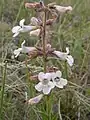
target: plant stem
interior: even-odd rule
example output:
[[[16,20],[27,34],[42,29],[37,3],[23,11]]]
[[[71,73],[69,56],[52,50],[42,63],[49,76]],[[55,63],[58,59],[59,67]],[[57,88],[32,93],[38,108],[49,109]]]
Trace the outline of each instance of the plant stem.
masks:
[[[62,120],[62,117],[60,107],[60,98],[59,100],[58,107],[58,111],[60,120]]]
[[[7,63],[6,61],[5,63],[5,67],[3,71],[2,86],[1,91],[1,101],[0,105],[1,103],[0,108],[0,120],[2,120],[2,115],[3,103],[4,91],[5,85],[6,75]]]
[[[46,51],[46,38],[45,40],[46,36],[46,26],[47,12],[45,8],[44,14],[43,27],[43,55],[44,69],[45,74],[46,72],[46,58],[47,60]],[[50,120],[50,96],[47,96],[46,103],[46,109],[48,116],[47,120]]]
[[[47,108],[46,106],[47,110],[48,118],[47,120],[50,120],[50,113],[51,115],[50,110],[50,96],[47,96],[47,100],[46,104]]]
[[[68,79],[68,75],[67,66],[67,62],[65,60],[65,78]]]
[[[45,41],[46,31],[46,9],[44,12],[45,14],[44,14],[43,27],[43,55],[44,67],[44,72],[46,72],[46,39]]]
[[[27,79],[26,77],[27,81],[28,92],[30,95],[31,98],[33,96],[33,92],[32,83],[30,80],[30,74],[28,70],[27,58],[25,62],[26,67]]]

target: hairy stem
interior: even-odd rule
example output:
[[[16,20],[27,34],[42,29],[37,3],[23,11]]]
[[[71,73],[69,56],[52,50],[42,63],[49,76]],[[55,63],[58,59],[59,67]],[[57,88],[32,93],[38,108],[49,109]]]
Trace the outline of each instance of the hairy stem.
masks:
[[[45,40],[46,34],[46,10],[43,12],[45,12],[44,16],[43,25],[43,55],[44,67],[44,72],[46,72],[46,38]]]

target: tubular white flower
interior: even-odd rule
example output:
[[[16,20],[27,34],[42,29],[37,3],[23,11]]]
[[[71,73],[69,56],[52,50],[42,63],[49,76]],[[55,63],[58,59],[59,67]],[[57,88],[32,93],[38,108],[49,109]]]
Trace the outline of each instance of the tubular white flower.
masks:
[[[53,53],[62,60],[67,60],[68,63],[71,67],[73,65],[74,61],[73,57],[71,55],[67,55],[69,54],[69,49],[70,48],[66,47],[66,54],[65,52],[55,51]]]
[[[37,30],[34,30],[30,32],[30,36],[37,36],[37,38],[40,34],[41,29],[40,31],[40,29],[35,29]]]
[[[63,88],[66,84],[67,86],[67,80],[62,78],[61,79],[62,74],[61,71],[57,71],[56,73],[54,72],[52,73],[52,77],[53,83],[54,83],[56,87],[61,88]]]
[[[44,94],[49,94],[52,88],[53,89],[55,86],[51,80],[50,82],[51,78],[51,73],[46,73],[40,72],[38,76],[39,81],[40,81],[35,87],[36,90],[40,92],[41,91],[43,91]]]
[[[31,52],[37,48],[33,47],[28,47],[24,46],[25,42],[25,40],[24,40],[21,45],[21,48],[19,48],[15,50],[14,49],[14,53],[15,57],[20,56],[18,55],[22,52],[23,53],[27,53]]]
[[[20,26],[16,26],[12,28],[12,32],[14,33],[13,37],[17,37],[15,36],[19,35],[19,33],[26,32],[28,32],[36,28],[36,26],[26,25],[24,25],[25,19],[22,19],[19,23]]]
[[[68,11],[72,11],[72,7],[71,6],[63,7],[65,6],[54,5],[55,9],[60,13],[64,13]]]
[[[31,105],[39,103],[43,96],[43,94],[41,94],[37,96],[33,98],[31,98],[30,101],[29,99],[27,103]]]

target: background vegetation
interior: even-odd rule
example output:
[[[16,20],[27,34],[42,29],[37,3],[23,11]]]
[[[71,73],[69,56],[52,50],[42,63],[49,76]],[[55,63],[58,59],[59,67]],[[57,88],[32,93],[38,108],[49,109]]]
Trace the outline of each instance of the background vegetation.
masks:
[[[27,25],[30,21],[30,17],[35,14],[33,10],[29,10],[24,8],[24,3],[27,2],[34,1],[32,0],[0,0],[0,120],[35,120],[33,119],[40,120],[47,120],[47,116],[43,113],[45,113],[45,104],[46,104],[45,100],[41,100],[43,101],[37,105],[33,106],[28,106],[24,103],[25,97],[25,93],[27,90],[28,94],[28,98],[33,97],[37,94],[35,90],[32,88],[34,88],[34,84],[30,82],[29,73],[29,71],[36,73],[42,70],[42,67],[43,63],[41,58],[38,58],[35,60],[30,61],[28,65],[24,64],[23,65],[23,61],[27,58],[26,57],[25,55],[20,55],[20,57],[16,59],[13,59],[13,50],[18,47],[19,47],[21,42],[25,39],[27,42],[26,46],[27,45],[34,45],[36,41],[36,38],[29,37],[29,35],[27,34],[23,34],[16,38],[12,38],[12,34],[11,30],[14,25],[18,24],[18,22],[23,18],[27,19],[26,20]],[[67,46],[71,47],[70,48],[71,53],[75,60],[74,66],[71,68],[68,66],[67,74],[69,82],[70,83],[65,89],[61,90],[56,90],[52,95],[52,110],[50,114],[52,114],[52,117],[48,120],[90,120],[90,65],[90,61],[89,63],[90,57],[90,5],[90,0],[56,0],[57,3],[61,5],[66,5],[66,6],[70,5],[74,8],[72,13],[68,15],[66,14],[58,24],[58,25],[53,26],[54,29],[51,43],[53,47],[55,47],[60,50],[65,50],[66,45]],[[64,63],[57,60],[53,60],[52,62],[50,61],[50,65],[60,66],[58,67],[63,70],[63,76],[65,76],[66,72],[65,70]],[[45,3],[53,2],[55,0],[45,0]],[[4,62],[7,61],[7,63]],[[40,116],[42,115],[43,117]]]

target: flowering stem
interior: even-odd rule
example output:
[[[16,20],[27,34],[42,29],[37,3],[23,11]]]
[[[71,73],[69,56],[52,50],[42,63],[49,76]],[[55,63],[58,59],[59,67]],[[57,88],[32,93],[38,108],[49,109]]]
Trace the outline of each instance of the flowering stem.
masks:
[[[6,61],[5,63],[5,67],[3,71],[2,86],[1,91],[1,97],[0,110],[0,120],[2,120],[2,117],[1,119],[2,115],[3,103],[4,93],[5,83],[6,75],[7,63]]]
[[[45,12],[44,16],[43,27],[43,44],[42,42],[43,46],[43,55],[44,67],[44,72],[46,72],[46,42],[45,38],[46,34],[46,8],[45,11],[43,12]]]
[[[43,47],[43,54],[44,68],[44,72],[46,72],[46,58],[47,60],[46,51],[46,38],[45,40],[46,36],[46,26],[47,12],[45,8],[44,14],[43,27],[43,43],[42,41]],[[47,98],[46,101],[46,109],[48,116],[47,120],[50,120],[50,96],[45,97]]]

